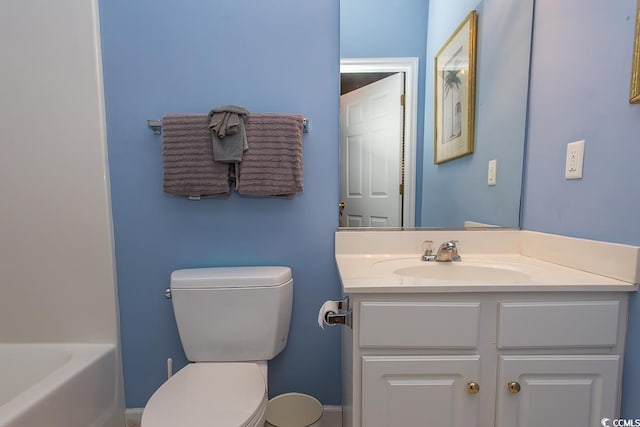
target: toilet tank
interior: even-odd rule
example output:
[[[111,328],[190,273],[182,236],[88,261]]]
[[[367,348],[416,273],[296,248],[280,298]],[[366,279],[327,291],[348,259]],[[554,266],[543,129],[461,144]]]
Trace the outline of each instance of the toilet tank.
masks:
[[[273,359],[286,346],[291,316],[293,285],[290,267],[224,267],[175,270],[171,275],[171,297],[179,334],[187,359],[194,362],[217,361],[261,361]]]

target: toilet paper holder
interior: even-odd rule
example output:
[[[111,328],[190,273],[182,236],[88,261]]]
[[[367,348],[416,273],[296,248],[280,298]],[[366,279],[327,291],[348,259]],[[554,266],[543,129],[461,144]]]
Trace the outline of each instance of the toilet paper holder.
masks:
[[[339,312],[337,313],[327,312],[324,317],[327,324],[332,325],[336,325],[341,324],[350,327],[352,326],[352,311],[350,307],[350,301],[348,296],[343,299],[344,300],[337,301]]]

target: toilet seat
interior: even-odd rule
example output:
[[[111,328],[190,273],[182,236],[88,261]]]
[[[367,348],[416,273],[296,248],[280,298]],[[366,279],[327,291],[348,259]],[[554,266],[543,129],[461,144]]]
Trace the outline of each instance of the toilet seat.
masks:
[[[168,380],[152,395],[143,412],[141,427],[173,427],[177,426],[204,427],[216,426],[223,427],[247,427],[262,426],[267,403],[266,382],[261,370],[256,363],[217,363],[203,362],[189,364],[179,371]]]

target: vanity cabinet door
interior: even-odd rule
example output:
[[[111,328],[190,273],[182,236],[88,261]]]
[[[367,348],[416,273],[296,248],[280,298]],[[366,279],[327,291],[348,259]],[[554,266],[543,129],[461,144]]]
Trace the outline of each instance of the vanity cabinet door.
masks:
[[[493,391],[489,390],[478,391],[475,386],[479,384],[480,360],[478,355],[468,356],[362,356],[362,425],[368,427],[410,426],[414,427],[425,426],[477,427],[479,412],[479,393]]]
[[[616,418],[618,405],[618,381],[620,366],[620,357],[615,355],[590,356],[574,355],[570,356],[499,356],[499,365],[497,389],[497,417],[496,427],[600,427],[602,418]]]

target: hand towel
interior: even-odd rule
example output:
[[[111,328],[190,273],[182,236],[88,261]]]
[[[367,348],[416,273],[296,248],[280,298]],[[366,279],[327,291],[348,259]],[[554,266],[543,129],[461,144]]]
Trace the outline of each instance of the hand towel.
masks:
[[[300,115],[286,114],[249,114],[245,120],[246,132],[249,148],[244,154],[242,163],[239,164],[236,179],[236,189],[240,194],[258,196],[277,196],[292,197],[297,193],[303,191],[302,144],[304,116]]]
[[[210,197],[223,198],[228,197],[230,192],[229,173],[229,164],[214,161],[209,127],[209,118],[205,115],[168,115],[162,118],[163,136],[163,190],[170,194],[195,198],[202,197]]]
[[[220,137],[222,137],[236,133],[238,129],[240,119],[249,114],[249,111],[243,107],[235,105],[226,105],[214,108],[210,111],[208,116],[211,121],[209,127]]]
[[[227,105],[212,109],[208,116],[210,120],[209,127],[211,130],[211,135],[214,159],[219,162],[232,163],[237,163],[242,161],[243,154],[248,148],[244,123],[244,116],[250,113],[243,107],[232,105]]]

